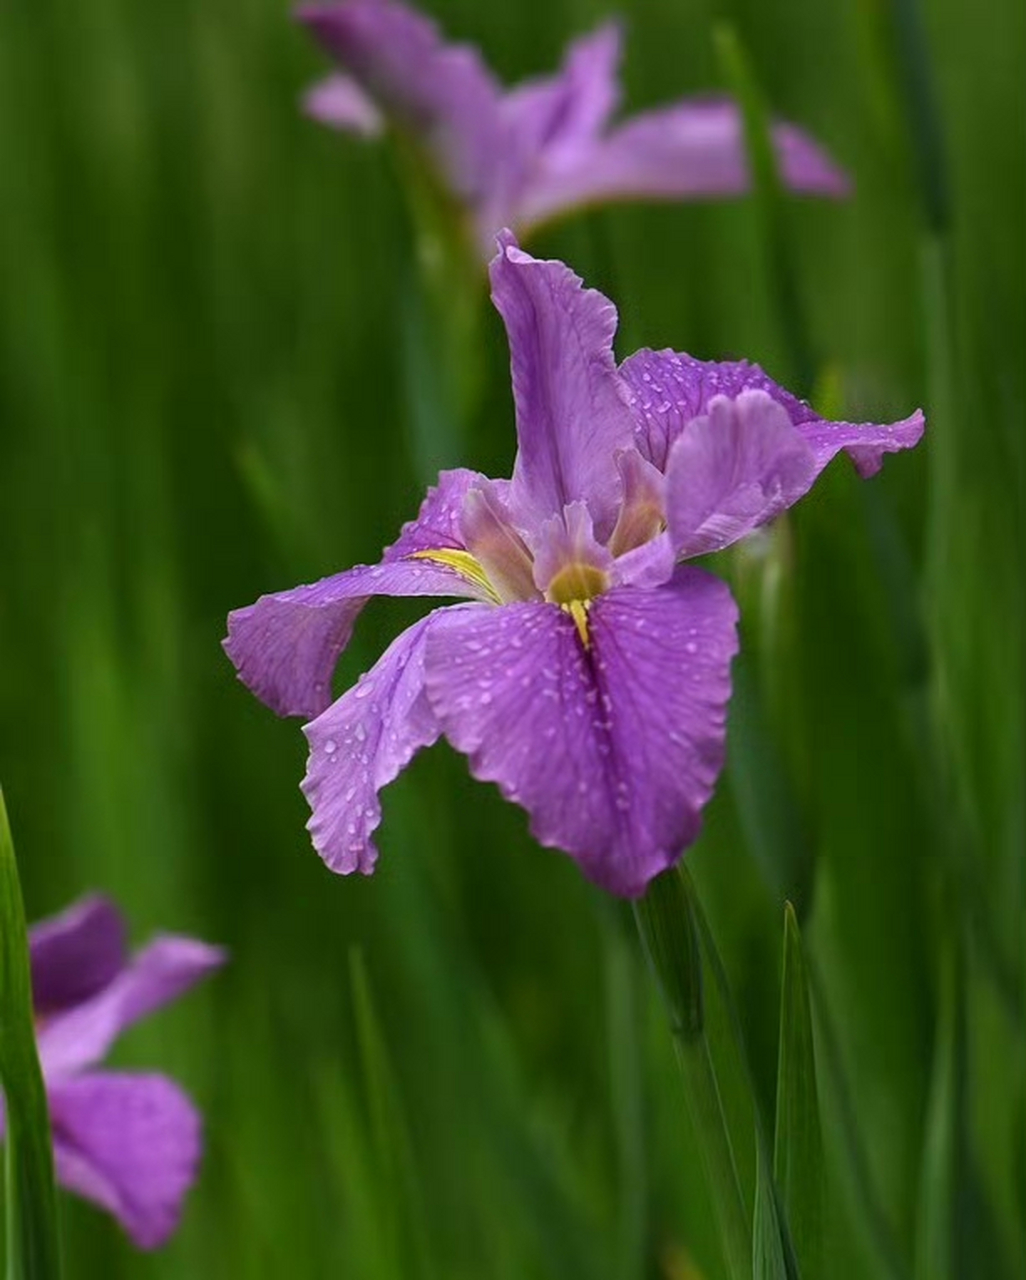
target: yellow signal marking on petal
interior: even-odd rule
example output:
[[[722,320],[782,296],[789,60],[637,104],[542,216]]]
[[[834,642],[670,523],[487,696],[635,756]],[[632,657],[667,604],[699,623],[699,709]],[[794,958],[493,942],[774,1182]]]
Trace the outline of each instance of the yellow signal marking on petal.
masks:
[[[585,649],[590,647],[590,638],[588,624],[588,613],[591,602],[575,599],[559,606],[569,614],[575,625]]]
[[[496,604],[500,603],[500,598],[479,561],[470,553],[461,549],[439,548],[419,550],[410,553],[409,558],[428,560],[453,569],[467,581],[485,592]]]

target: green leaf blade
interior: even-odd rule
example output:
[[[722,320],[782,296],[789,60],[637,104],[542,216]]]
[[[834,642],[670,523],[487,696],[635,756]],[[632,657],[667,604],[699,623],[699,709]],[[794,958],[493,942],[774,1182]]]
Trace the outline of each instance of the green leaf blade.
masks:
[[[778,1076],[774,1152],[774,1176],[781,1195],[797,1255],[806,1274],[813,1276],[823,1273],[824,1166],[811,1007],[807,973],[799,927],[793,907],[788,903],[785,908]]]
[[[57,1280],[61,1272],[52,1146],[45,1088],[36,1048],[27,931],[14,851],[3,795],[0,790],[0,1075],[5,1101],[5,1207],[7,1280]]]

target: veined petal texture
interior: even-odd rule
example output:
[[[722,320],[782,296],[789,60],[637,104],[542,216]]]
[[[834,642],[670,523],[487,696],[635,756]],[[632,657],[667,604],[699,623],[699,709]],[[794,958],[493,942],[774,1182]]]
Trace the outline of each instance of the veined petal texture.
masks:
[[[589,644],[586,648],[570,615],[551,604],[522,603],[491,610],[470,608],[443,614],[428,636],[426,679],[429,698],[447,739],[468,756],[472,773],[481,780],[496,782],[505,797],[527,809],[537,841],[572,854],[592,881],[621,896],[640,896],[650,878],[674,862],[698,834],[701,812],[723,764],[726,706],[730,692],[730,662],[736,650],[736,607],[724,582],[686,565],[665,585],[652,590],[617,588],[595,599],[588,615]]]
[[[378,792],[398,775],[419,749],[433,743],[441,732],[424,692],[424,644],[434,622],[448,610],[432,613],[401,634],[368,673],[304,729],[310,746],[308,768],[302,787],[313,812],[308,825],[315,848],[334,872],[372,871],[378,854],[371,837],[382,819]]]
[[[612,346],[618,317],[612,303],[598,291],[584,288],[581,279],[561,262],[534,259],[520,250],[510,232],[499,237],[500,250],[491,265],[492,296],[506,326],[510,347],[518,449],[508,500],[513,516],[523,528],[532,529],[576,500],[587,503],[600,539],[611,531],[620,494],[620,481],[615,461],[616,451],[632,445],[633,421],[619,386]]]
[[[694,419],[707,413],[714,397],[738,398],[745,391],[760,390],[782,407],[812,452],[815,478],[840,450],[848,452],[861,475],[868,476],[878,471],[884,454],[913,447],[921,438],[926,424],[920,411],[903,420],[888,424],[830,422],[774,381],[757,365],[745,361],[729,362],[703,361],[682,353],[642,349],[624,361],[619,370],[636,420],[636,443],[640,452],[662,470],[667,469],[671,448]]]
[[[775,517],[807,492],[816,474],[814,453],[783,407],[762,390],[745,390],[735,399],[716,395],[709,403],[708,412],[688,423],[669,452],[666,505],[671,541],[679,557],[689,557],[721,549]]]

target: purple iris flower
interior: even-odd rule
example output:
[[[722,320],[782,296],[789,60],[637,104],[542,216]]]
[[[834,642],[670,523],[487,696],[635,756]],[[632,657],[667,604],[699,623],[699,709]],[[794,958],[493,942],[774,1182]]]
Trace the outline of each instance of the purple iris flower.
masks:
[[[618,895],[636,896],[697,837],[701,813],[722,766],[737,610],[726,584],[686,560],[731,544],[799,500],[836,452],[846,450],[863,476],[875,473],[885,453],[914,446],[925,428],[922,413],[890,425],[829,423],[749,363],[704,362],[672,351],[639,351],[617,368],[613,352],[616,310],[560,262],[533,259],[505,232],[491,267],[492,295],[510,339],[518,447],[511,480],[492,480],[465,468],[446,472],[381,560],[259,601],[230,615],[226,649],[247,686],[278,713],[305,717],[311,756],[303,788],[313,810],[309,826],[317,851],[336,872],[371,871],[377,855],[371,837],[380,820],[379,791],[440,734],[469,758],[471,771],[527,810],[538,842],[571,853],[589,878]],[[462,597],[470,602],[437,609],[405,631],[356,685],[332,703],[331,675],[365,602],[376,595]]]
[[[89,897],[29,930],[30,954],[38,1047],[50,1109],[58,1181],[113,1214],[138,1246],[151,1250],[165,1242],[177,1225],[183,1198],[195,1178],[201,1150],[201,1121],[194,1106],[176,1083],[162,1074],[95,1070],[123,1029],[179,995],[226,961],[224,951],[187,937],[160,935],[132,957],[126,951],[124,922],[114,905],[103,897]]]
[[[581,206],[635,199],[688,199],[741,195],[749,184],[741,115],[733,101],[722,99],[687,99],[612,123],[621,95],[617,74],[621,47],[621,26],[611,21],[569,46],[562,68],[555,76],[529,80],[506,91],[473,47],[444,43],[433,21],[393,0],[344,0],[300,8],[299,17],[344,70],[315,85],[304,98],[308,114],[330,125],[368,137],[379,135],[388,123],[416,144],[467,213],[483,261],[491,256],[496,231],[510,225],[523,237],[540,224]],[[773,130],[783,180],[794,191],[837,197],[847,194],[848,180],[812,138],[791,124],[778,123]]]

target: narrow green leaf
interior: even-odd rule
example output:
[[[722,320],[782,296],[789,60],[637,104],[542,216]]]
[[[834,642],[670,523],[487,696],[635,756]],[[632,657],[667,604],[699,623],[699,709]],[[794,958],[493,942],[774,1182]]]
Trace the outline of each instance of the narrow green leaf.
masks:
[[[708,1008],[720,1018],[709,1017],[708,1026],[712,1055],[721,1079],[732,1078],[735,1088],[741,1087],[746,1108],[744,1121],[751,1136],[749,1143],[754,1163],[751,1197],[753,1205],[753,1275],[760,1280],[767,1274],[775,1277],[780,1266],[788,1280],[802,1280],[782,1201],[773,1174],[772,1159],[755,1096],[755,1090],[744,1046],[744,1036],[724,966],[699,900],[692,887],[692,905],[702,955],[708,972],[712,980],[707,989]],[[740,1120],[735,1118],[735,1132],[739,1132]]]
[[[635,904],[635,915],[645,952],[667,1007],[684,1084],[686,1102],[695,1129],[717,1219],[722,1249],[731,1280],[746,1280],[751,1274],[752,1245],[750,1216],[740,1180],[732,1135],[725,1111],[705,1026],[702,957],[693,886],[688,873],[680,867],[665,872],[651,882],[645,896]]]
[[[5,1214],[7,1253],[7,1280],[53,1280],[60,1275],[59,1241],[51,1139],[45,1088],[36,1048],[27,934],[15,855],[3,795],[0,789],[0,1076],[6,1104]]]
[[[784,1248],[778,1223],[773,1184],[762,1143],[760,1144],[757,1162],[756,1188],[753,1233],[753,1280],[792,1280],[793,1273],[789,1271],[785,1258]],[[820,1274],[812,1271],[813,1276]]]
[[[413,220],[416,278],[404,292],[401,328],[413,461],[424,482],[433,482],[440,468],[455,466],[465,452],[469,423],[482,391],[481,321],[485,279],[465,209],[437,179],[434,169],[413,141],[397,133],[395,153]]]
[[[983,1246],[984,1232],[970,1229],[972,1210],[972,1155],[969,1142],[967,1106],[967,1049],[964,942],[956,926],[944,941],[941,968],[939,1011],[931,1084],[926,1120],[916,1238],[915,1280],[951,1280],[975,1270],[973,1249]]]
[[[798,1258],[808,1276],[822,1275],[823,1253],[823,1201],[824,1167],[812,1021],[806,969],[798,922],[790,902],[785,906],[783,960],[774,1156],[774,1178],[781,1195]]]
[[[872,1253],[876,1275],[882,1280],[910,1280],[910,1274],[886,1212],[871,1169],[852,1091],[847,1078],[840,1043],[832,1022],[821,979],[811,965],[806,972],[823,1054],[824,1082],[835,1113],[835,1124],[840,1135],[844,1158],[840,1165],[849,1180],[865,1240]]]
[[[803,395],[810,395],[815,379],[816,363],[801,301],[786,224],[785,193],[780,178],[772,136],[770,113],[745,48],[731,23],[721,22],[714,29],[714,40],[725,82],[741,109],[756,212],[774,303],[788,346],[791,379]]]
[[[606,913],[605,940],[609,1078],[617,1160],[617,1186],[616,1275],[619,1280],[640,1280],[644,1274],[648,1195],[648,1171],[643,1100],[645,1082],[641,1054],[641,1034],[635,956],[618,918]]]
[[[370,1131],[378,1168],[378,1185],[389,1189],[394,1209],[389,1246],[396,1253],[396,1274],[426,1277],[432,1274],[431,1260],[424,1208],[417,1181],[412,1145],[400,1099],[400,1091],[394,1075],[375,1009],[362,952],[355,947],[350,954],[350,977],[358,1042],[370,1115]]]

